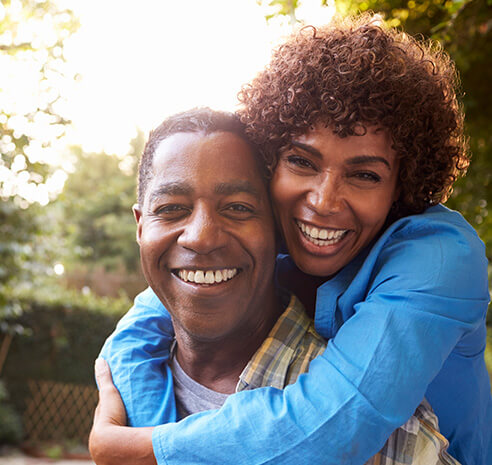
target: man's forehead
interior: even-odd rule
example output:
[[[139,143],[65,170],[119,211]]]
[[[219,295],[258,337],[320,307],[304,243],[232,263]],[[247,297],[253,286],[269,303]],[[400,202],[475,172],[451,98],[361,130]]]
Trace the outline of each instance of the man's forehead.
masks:
[[[259,201],[263,201],[268,196],[265,181],[255,153],[246,141],[235,133],[225,132],[217,132],[206,134],[200,133],[176,133],[161,141],[154,153],[152,169],[150,174],[147,192],[148,199],[152,202],[164,196],[193,194],[225,196],[242,193],[252,195]]]

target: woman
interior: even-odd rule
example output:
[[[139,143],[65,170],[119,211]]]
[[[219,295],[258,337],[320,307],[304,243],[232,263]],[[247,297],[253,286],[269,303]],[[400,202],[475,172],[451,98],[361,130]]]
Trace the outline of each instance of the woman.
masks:
[[[195,456],[206,463],[286,463],[362,463],[375,454],[393,431],[407,420],[425,395],[439,417],[441,430],[450,442],[450,453],[464,464],[487,464],[492,421],[490,386],[483,358],[488,290],[483,244],[461,216],[438,204],[446,199],[456,178],[466,170],[468,161],[463,133],[463,114],[456,98],[457,77],[452,62],[434,44],[424,45],[395,30],[387,30],[368,15],[333,23],[321,29],[306,28],[275,51],[269,66],[242,90],[240,116],[254,142],[260,146],[272,174],[271,192],[278,223],[289,254],[278,258],[279,281],[291,288],[314,314],[317,331],[329,342],[326,351],[311,363],[309,373],[284,391],[265,389],[231,396],[221,410],[195,415],[180,422],[153,429],[154,454],[161,463],[192,463]],[[172,381],[163,376],[162,366],[169,353],[162,343],[172,331],[155,296],[145,290],[102,352],[109,359],[117,387],[131,365],[132,376],[144,377],[150,391],[139,396],[122,389],[130,425],[154,425],[176,419],[171,407]],[[162,396],[162,410],[149,411],[145,396]],[[114,352],[130,336],[132,351]]]

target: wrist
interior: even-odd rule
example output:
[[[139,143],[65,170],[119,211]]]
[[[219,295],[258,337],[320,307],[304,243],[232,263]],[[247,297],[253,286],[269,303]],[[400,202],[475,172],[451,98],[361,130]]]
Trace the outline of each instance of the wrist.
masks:
[[[109,425],[93,429],[89,441],[89,446],[92,457],[97,465],[119,465],[123,463],[126,465],[156,465],[157,463],[153,452],[152,441],[152,427],[139,428],[135,428],[123,426]]]

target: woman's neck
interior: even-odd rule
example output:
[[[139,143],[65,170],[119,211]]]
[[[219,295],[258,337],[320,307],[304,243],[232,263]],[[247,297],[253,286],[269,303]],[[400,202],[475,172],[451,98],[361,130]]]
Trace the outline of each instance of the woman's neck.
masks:
[[[304,305],[306,312],[310,318],[314,318],[316,304],[317,288],[330,278],[310,275],[305,273],[296,267],[293,267],[283,272],[279,272],[277,278],[280,285],[293,293],[301,302]]]

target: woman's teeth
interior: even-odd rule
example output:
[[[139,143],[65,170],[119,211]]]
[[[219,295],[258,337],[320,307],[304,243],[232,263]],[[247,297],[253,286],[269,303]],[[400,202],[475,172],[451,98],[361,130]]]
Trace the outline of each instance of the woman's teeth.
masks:
[[[231,269],[225,269],[213,271],[209,270],[208,271],[198,270],[193,271],[187,270],[180,270],[176,273],[183,281],[188,282],[199,284],[216,284],[227,281],[231,279],[238,274],[238,268],[233,268]]]
[[[296,222],[303,234],[308,240],[316,245],[321,246],[333,245],[340,241],[345,234],[348,230],[343,229],[335,230],[322,229],[315,227],[307,225],[297,220]]]

